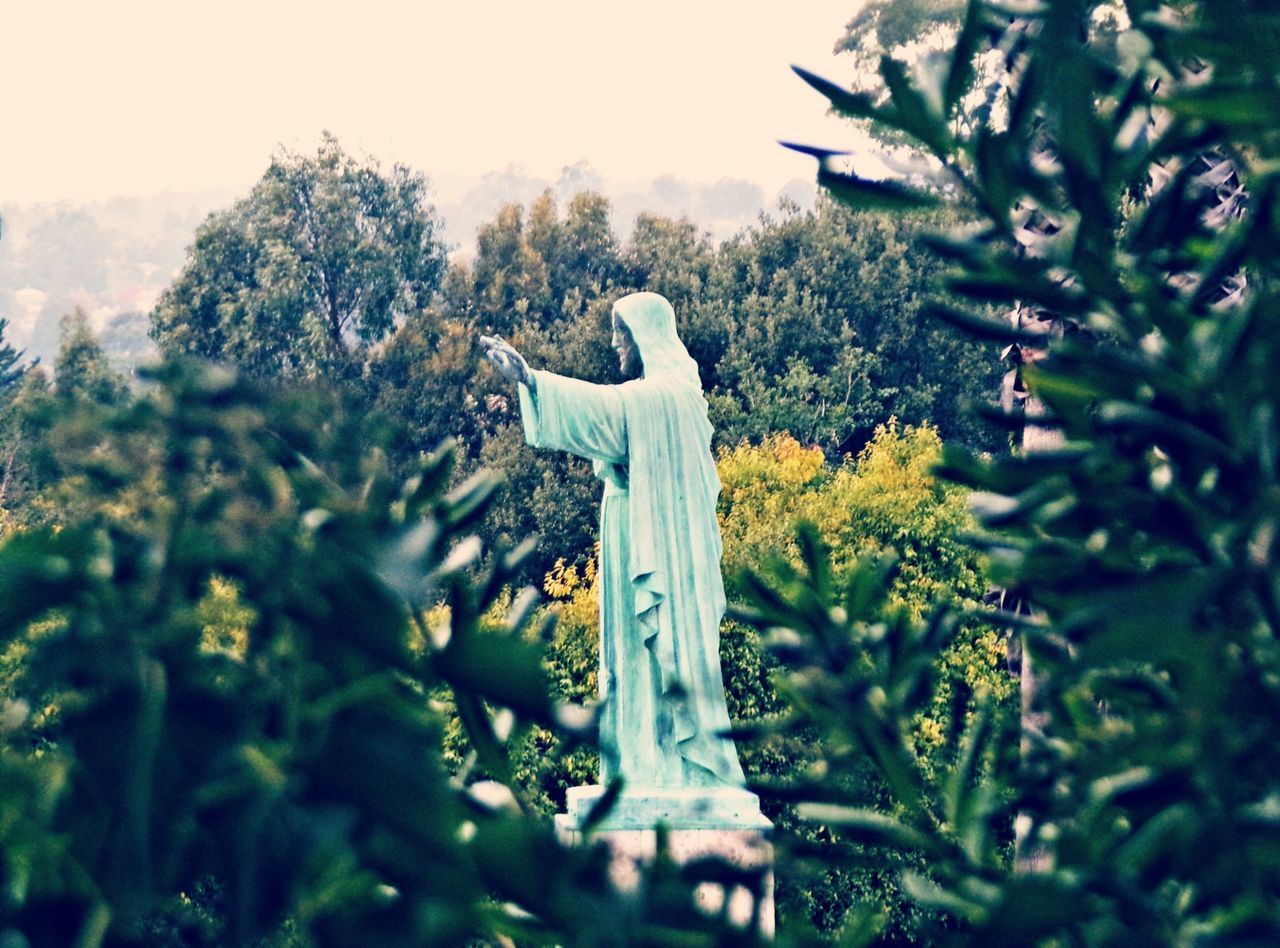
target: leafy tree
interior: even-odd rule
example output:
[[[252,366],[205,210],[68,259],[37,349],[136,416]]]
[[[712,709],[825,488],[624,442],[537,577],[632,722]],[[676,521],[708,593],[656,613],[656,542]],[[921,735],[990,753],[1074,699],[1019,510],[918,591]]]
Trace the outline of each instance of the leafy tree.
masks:
[[[878,77],[881,58],[887,55],[901,58],[907,55],[907,49],[950,39],[959,28],[966,8],[963,0],[872,0],[863,4],[857,15],[850,20],[835,46],[835,52],[851,54],[857,74]]]
[[[11,496],[10,515],[18,525],[63,524],[83,512],[81,482],[68,490],[68,465],[75,454],[90,451],[101,435],[97,425],[115,409],[131,400],[129,385],[108,359],[82,310],[75,309],[60,320],[61,340],[53,365],[55,375],[52,385],[41,370],[29,373],[10,407],[9,431],[13,448],[13,474],[9,487]],[[56,425],[58,417],[73,412],[79,419],[79,425]],[[141,480],[130,486],[136,501],[151,486]]]
[[[84,424],[74,437],[82,444],[91,444],[98,435],[91,418],[126,402],[131,397],[126,379],[113,367],[91,329],[85,313],[77,308],[61,320],[61,341],[54,363],[57,384],[51,385],[42,368],[24,372],[19,383],[0,402],[0,447],[3,469],[0,473],[0,527],[64,522],[67,505],[77,506],[73,497],[60,494],[55,487],[63,477],[66,445],[60,438],[49,438],[57,413],[75,408],[83,409]]]
[[[13,348],[5,338],[7,320],[0,318],[0,536],[4,532],[11,518],[16,496],[21,492],[24,446],[20,420],[14,404],[18,392],[32,365],[22,363],[23,352]]]
[[[617,240],[610,226],[608,200],[592,192],[582,192],[571,198],[563,218],[560,214],[550,189],[534,201],[527,211],[517,203],[501,207],[494,220],[477,229],[475,260],[469,266],[459,265],[460,273],[445,292],[453,314],[473,319],[482,331],[509,335],[521,328],[547,328],[554,323],[579,316],[585,304],[624,278]]]
[[[540,252],[529,244],[525,231],[523,207],[511,203],[500,209],[494,221],[479,228],[476,235],[477,257],[465,285],[468,298],[459,310],[475,317],[480,324],[498,333],[509,334],[521,322],[531,320],[537,323],[545,321],[553,310],[546,262]],[[549,249],[549,241],[543,241],[543,247]]]
[[[440,286],[446,263],[435,211],[427,201],[427,179],[398,164],[386,173],[373,160],[360,161],[344,152],[335,138],[326,133],[314,157],[280,151],[249,195],[225,211],[214,214],[199,229],[181,276],[161,297],[152,313],[152,335],[164,352],[184,352],[232,362],[259,376],[309,377],[328,372],[357,376],[370,348],[390,334],[398,322],[427,305]]]
[[[709,236],[687,218],[675,220],[650,213],[643,213],[637,217],[630,238],[623,251],[623,264],[628,273],[627,282],[666,296],[681,312],[687,312],[687,306],[702,297],[707,287],[715,260],[716,249]],[[695,341],[686,339],[686,346],[697,348]]]
[[[817,729],[873,758],[901,810],[893,821],[813,780],[791,786],[805,816],[841,837],[927,858],[931,872],[903,875],[910,897],[949,920],[933,937],[975,944],[1264,944],[1279,939],[1280,842],[1271,813],[1280,766],[1270,734],[1280,701],[1271,493],[1277,480],[1271,375],[1276,345],[1276,128],[1260,117],[1276,110],[1277,11],[1239,3],[1131,4],[1117,41],[1093,27],[1110,9],[1099,3],[1052,2],[1009,19],[1002,6],[974,1],[944,69],[918,73],[881,108],[819,83],[837,108],[897,127],[935,155],[982,214],[982,227],[938,238],[956,263],[950,287],[976,301],[1040,307],[1093,329],[1055,339],[1026,326],[994,322],[969,307],[936,311],[980,334],[1042,352],[1018,374],[1041,414],[1010,413],[1009,427],[1062,432],[1059,448],[992,458],[953,450],[944,463],[951,477],[975,488],[996,579],[1036,605],[1031,616],[1005,618],[1020,627],[1042,679],[1033,699],[1043,732],[1001,728],[984,711],[974,714],[952,777],[935,793],[911,760],[907,724],[935,690],[932,658],[949,640],[946,620],[917,624],[880,609],[877,570],[866,565],[846,584],[835,584],[822,545],[806,533],[804,563],[755,588],[753,622],[781,631],[773,641],[790,659],[787,681],[800,697],[797,725]],[[950,122],[963,76],[987,43],[1002,44],[1016,64],[1007,119],[954,133]],[[820,178],[844,197],[919,207],[928,196],[861,180],[824,166]],[[1032,207],[1057,225],[1035,254],[1024,253],[1017,235]],[[1004,858],[1015,813],[1037,858],[1011,867]],[[869,941],[878,923],[868,911],[857,932]]]
[[[24,354],[22,350],[15,350],[5,337],[9,320],[0,318],[0,400],[6,400],[12,397],[30,365],[24,365],[21,360]]]
[[[479,447],[478,408],[475,392],[475,378],[480,362],[475,352],[476,333],[471,324],[443,316],[433,307],[409,318],[376,357],[372,371],[378,382],[374,406],[384,415],[396,420],[396,439],[388,446],[395,464],[411,467],[422,454],[432,451],[447,440],[455,440],[465,454],[474,454]]]
[[[127,397],[128,389],[124,379],[113,367],[89,325],[87,315],[78,308],[62,319],[60,348],[54,363],[55,394],[63,402],[90,402],[105,406],[117,404]]]
[[[612,229],[609,218],[610,207],[607,198],[590,191],[582,191],[571,198],[555,241],[558,252],[547,257],[553,264],[550,271],[550,283],[552,291],[558,299],[567,299],[575,289],[582,297],[597,296],[612,284],[622,280],[619,242]],[[530,237],[538,237],[536,230]]]
[[[992,433],[964,414],[964,402],[985,396],[995,384],[998,367],[991,353],[924,317],[922,304],[938,260],[918,243],[926,228],[921,222],[902,222],[882,214],[854,213],[824,201],[814,213],[786,215],[723,246],[699,315],[722,315],[725,349],[712,370],[716,384],[710,399],[723,445],[786,429],[834,455],[859,449],[876,427],[892,414],[910,423],[933,421],[948,439],[991,445]]]

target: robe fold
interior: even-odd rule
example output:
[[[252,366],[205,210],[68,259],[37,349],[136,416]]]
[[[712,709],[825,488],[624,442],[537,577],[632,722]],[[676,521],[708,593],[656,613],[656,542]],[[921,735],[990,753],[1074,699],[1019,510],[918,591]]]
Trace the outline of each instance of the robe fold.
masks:
[[[697,376],[671,356],[670,342],[640,322],[633,313],[629,324],[645,365],[645,377],[617,385],[597,385],[537,370],[533,389],[520,385],[521,416],[527,441],[533,446],[565,450],[592,460],[597,475],[604,481],[600,533],[600,696],[603,701],[601,783],[620,773],[630,787],[742,786],[745,781],[732,741],[720,735],[730,727],[719,660],[719,627],[725,608],[716,502],[720,486],[710,449],[711,426]],[[677,366],[674,371],[652,371],[665,365]],[[674,319],[670,319],[669,336],[675,338]]]

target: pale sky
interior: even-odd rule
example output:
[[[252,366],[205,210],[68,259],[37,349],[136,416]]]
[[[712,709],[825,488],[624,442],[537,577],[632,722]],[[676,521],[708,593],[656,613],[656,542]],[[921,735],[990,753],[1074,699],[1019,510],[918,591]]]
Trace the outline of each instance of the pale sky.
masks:
[[[747,1],[651,0],[622,4],[605,0],[359,2],[247,0],[4,0],[0,46],[0,202],[85,200],[212,188],[245,190],[261,175],[276,145],[311,151],[325,128],[335,133],[346,149],[409,165],[436,179],[517,168],[554,180],[562,167],[585,159],[606,178],[640,180],[668,173],[700,182],[743,177],[772,193],[793,178],[813,178],[813,161],[779,148],[777,138],[845,148],[857,142],[847,123],[825,115],[824,101],[789,71],[793,62],[843,82],[849,80],[849,60],[833,56],[831,48],[862,0]]]

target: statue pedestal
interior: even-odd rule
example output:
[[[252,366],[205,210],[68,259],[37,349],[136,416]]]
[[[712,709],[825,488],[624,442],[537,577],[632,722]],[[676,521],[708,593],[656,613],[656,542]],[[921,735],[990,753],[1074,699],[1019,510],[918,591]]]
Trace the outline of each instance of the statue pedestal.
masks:
[[[610,880],[619,891],[632,891],[639,885],[641,868],[656,856],[658,824],[665,828],[669,855],[678,865],[706,857],[716,857],[745,870],[766,870],[759,906],[745,887],[737,886],[726,892],[723,885],[702,882],[695,894],[697,902],[709,915],[720,914],[727,898],[730,923],[746,928],[758,912],[761,932],[769,938],[774,934],[773,850],[769,839],[773,824],[759,811],[758,797],[744,789],[722,788],[637,788],[625,790],[606,819],[592,830],[591,839],[605,842],[611,851]],[[557,835],[568,845],[583,843],[582,822],[605,790],[599,786],[573,787],[568,792],[566,813],[555,816]]]

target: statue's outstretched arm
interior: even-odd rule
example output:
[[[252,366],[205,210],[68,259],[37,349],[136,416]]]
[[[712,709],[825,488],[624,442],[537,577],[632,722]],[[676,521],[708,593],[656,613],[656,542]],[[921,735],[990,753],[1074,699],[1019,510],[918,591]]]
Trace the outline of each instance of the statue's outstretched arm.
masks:
[[[526,361],[517,350],[500,337],[481,335],[479,340],[484,350],[485,358],[509,381],[523,384],[532,390],[535,386],[535,379]]]

